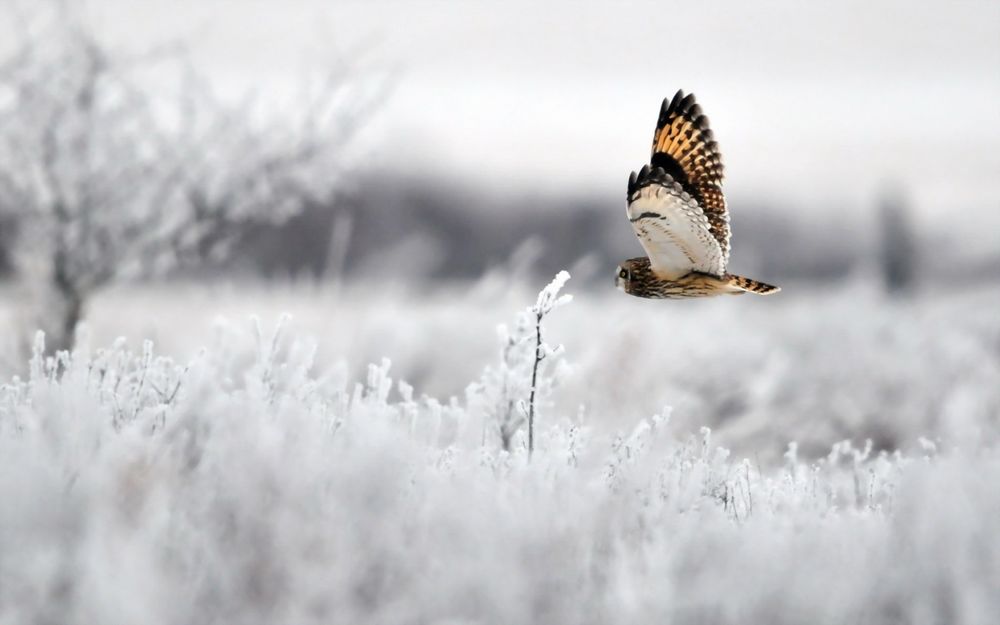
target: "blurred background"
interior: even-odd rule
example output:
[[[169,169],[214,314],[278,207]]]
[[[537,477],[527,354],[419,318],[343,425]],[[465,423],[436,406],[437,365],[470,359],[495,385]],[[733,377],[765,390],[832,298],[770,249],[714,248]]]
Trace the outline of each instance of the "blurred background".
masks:
[[[559,269],[569,269],[577,302],[552,329],[580,364],[560,402],[587,406],[601,423],[638,418],[669,404],[691,421],[769,438],[873,436],[888,448],[919,431],[934,431],[952,401],[969,403],[995,424],[1000,346],[995,292],[1000,279],[1000,4],[993,2],[768,3],[494,2],[97,0],[89,2],[7,0],[0,15],[0,369],[16,374],[34,329],[45,329],[50,349],[70,348],[78,322],[85,321],[95,342],[148,338],[181,359],[210,341],[219,318],[241,323],[254,313],[269,321],[288,310],[300,331],[318,337],[324,359],[358,369],[385,356],[422,392],[457,395],[496,351],[494,331]],[[659,102],[679,89],[696,93],[722,146],[734,235],[732,270],[783,286],[781,297],[758,301],[651,303],[623,298],[610,287],[616,263],[641,251],[623,215],[626,179],[646,162]],[[954,380],[973,380],[971,390],[953,398]],[[634,333],[639,322],[658,329],[652,338]],[[734,351],[734,336],[762,337]],[[707,320],[731,332],[709,332]]]

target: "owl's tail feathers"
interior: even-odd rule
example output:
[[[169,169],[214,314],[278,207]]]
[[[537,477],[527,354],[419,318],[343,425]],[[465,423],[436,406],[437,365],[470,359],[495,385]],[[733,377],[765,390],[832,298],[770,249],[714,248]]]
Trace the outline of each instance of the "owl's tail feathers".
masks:
[[[727,273],[728,285],[735,293],[749,292],[761,295],[768,295],[780,292],[781,288],[752,279]]]

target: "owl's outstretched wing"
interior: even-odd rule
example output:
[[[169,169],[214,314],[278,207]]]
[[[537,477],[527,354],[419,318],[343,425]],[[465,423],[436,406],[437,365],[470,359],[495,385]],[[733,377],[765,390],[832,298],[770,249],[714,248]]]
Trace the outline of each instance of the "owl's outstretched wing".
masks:
[[[680,89],[671,100],[664,99],[659,115],[652,145],[651,169],[662,168],[682,189],[696,200],[708,221],[712,235],[718,243],[722,253],[722,270],[728,263],[730,248],[730,231],[728,210],[722,189],[723,167],[718,145],[715,141],[708,120],[697,103],[694,94],[685,95]]]
[[[662,279],[677,279],[693,271],[721,276],[725,273],[726,253],[713,231],[712,223],[696,197],[686,190],[684,185],[661,167],[644,166],[638,174],[633,172],[629,180],[627,198],[627,214],[641,244],[649,257],[652,270]]]

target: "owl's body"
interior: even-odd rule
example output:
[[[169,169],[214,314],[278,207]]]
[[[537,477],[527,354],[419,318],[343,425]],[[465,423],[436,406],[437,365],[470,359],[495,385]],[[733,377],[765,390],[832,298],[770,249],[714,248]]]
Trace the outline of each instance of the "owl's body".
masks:
[[[730,294],[740,294],[748,292],[765,295],[779,291],[778,287],[740,276],[729,274],[720,276],[694,271],[675,279],[666,279],[659,276],[651,269],[649,257],[637,257],[623,262],[619,267],[619,274],[615,284],[631,295],[652,299],[683,299]]]
[[[654,136],[651,163],[630,176],[627,194],[627,215],[648,257],[627,260],[617,268],[616,285],[628,294],[641,297],[675,299],[744,293],[771,294],[781,289],[750,279],[727,273],[730,245],[729,214],[721,187],[723,170],[719,151],[706,117],[692,95],[678,91],[672,100],[664,100]]]

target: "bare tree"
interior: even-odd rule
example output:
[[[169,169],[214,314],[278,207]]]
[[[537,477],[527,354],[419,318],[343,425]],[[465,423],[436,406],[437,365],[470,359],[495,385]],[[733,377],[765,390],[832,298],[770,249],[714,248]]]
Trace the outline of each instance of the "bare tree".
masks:
[[[352,85],[348,73],[339,65],[305,93],[297,110],[267,115],[251,101],[226,106],[177,47],[132,54],[118,51],[100,40],[79,15],[59,3],[52,19],[23,38],[22,44],[0,66],[0,215],[16,221],[15,270],[34,295],[35,323],[47,331],[50,349],[68,349],[89,298],[96,290],[122,279],[159,275],[187,261],[225,254],[241,223],[258,220],[282,220],[310,201],[328,201],[336,186],[338,155],[371,102]],[[156,92],[148,86],[150,75],[167,73],[180,77],[174,94]]]
[[[879,202],[880,243],[879,250],[879,266],[886,291],[892,294],[899,295],[907,294],[913,290],[918,270],[918,252],[914,230],[912,225],[909,207],[902,193],[897,190],[885,190]]]

